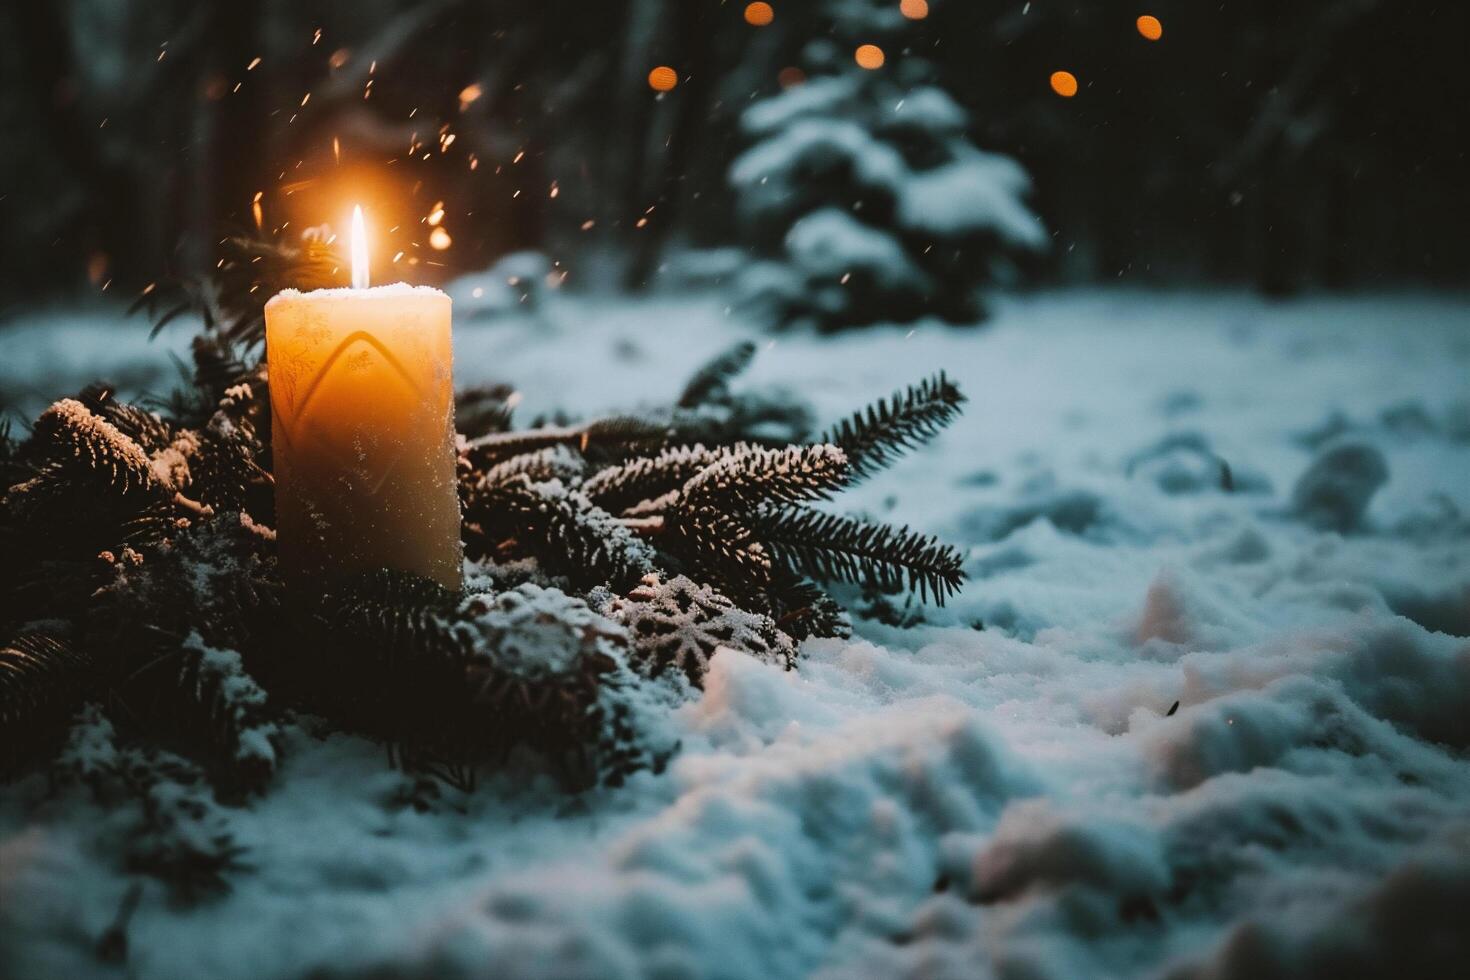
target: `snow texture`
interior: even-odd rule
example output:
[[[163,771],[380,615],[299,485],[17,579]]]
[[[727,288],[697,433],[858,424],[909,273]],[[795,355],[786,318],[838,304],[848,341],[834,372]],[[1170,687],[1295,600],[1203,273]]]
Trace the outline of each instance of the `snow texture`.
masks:
[[[456,331],[458,381],[515,380],[526,417],[667,402],[698,363],[742,336],[763,345],[746,384],[800,384],[825,422],[942,366],[970,397],[964,417],[931,446],[853,490],[845,505],[964,544],[971,582],[912,630],[857,619],[852,640],[807,640],[794,673],[726,649],[710,658],[704,692],[677,707],[647,705],[681,746],[666,770],[571,802],[533,768],[492,779],[473,795],[421,793],[368,742],[288,726],[272,791],[229,816],[251,870],[231,874],[232,893],[182,912],[150,881],[128,929],[128,975],[243,977],[955,978],[1452,976],[1470,951],[1463,918],[1470,891],[1470,309],[1463,300],[1407,296],[1269,303],[1251,297],[1117,292],[1049,295],[1003,304],[985,331],[922,323],[823,340],[803,333],[761,338],[712,298],[670,297],[633,303],[558,294],[538,321]],[[0,790],[0,975],[20,978],[117,976],[93,951],[131,886],[108,836],[137,817],[35,778]]]

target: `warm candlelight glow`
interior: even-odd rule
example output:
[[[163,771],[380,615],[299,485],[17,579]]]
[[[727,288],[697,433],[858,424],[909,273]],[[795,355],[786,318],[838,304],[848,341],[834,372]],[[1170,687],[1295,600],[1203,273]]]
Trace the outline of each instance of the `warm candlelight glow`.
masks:
[[[352,286],[356,289],[367,289],[370,281],[367,239],[363,214],[360,205],[355,205],[352,219],[350,252],[351,256]]]

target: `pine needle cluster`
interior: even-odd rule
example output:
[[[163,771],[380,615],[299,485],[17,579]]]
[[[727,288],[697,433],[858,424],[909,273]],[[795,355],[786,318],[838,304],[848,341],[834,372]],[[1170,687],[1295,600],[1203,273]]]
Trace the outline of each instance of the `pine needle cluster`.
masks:
[[[667,410],[515,428],[513,388],[489,385],[460,395],[459,477],[465,547],[475,573],[462,593],[389,569],[332,585],[319,600],[285,598],[276,568],[268,379],[259,345],[263,300],[280,285],[323,285],[336,274],[331,253],[315,241],[292,247],[231,240],[219,275],[201,287],[154,290],[149,299],[158,324],[191,312],[205,320],[184,385],[162,403],[131,404],[100,383],[53,404],[22,439],[0,429],[0,597],[0,763],[8,773],[26,772],[72,737],[59,763],[74,778],[130,785],[153,835],[135,849],[134,868],[178,881],[181,894],[202,894],[241,865],[229,833],[195,829],[166,803],[199,795],[230,802],[269,789],[292,718],[302,712],[383,742],[393,763],[467,789],[480,769],[523,757],[542,760],[570,786],[617,785],[639,771],[659,771],[673,748],[652,736],[647,716],[660,677],[682,676],[698,686],[717,649],[729,646],[790,670],[802,638],[845,634],[848,620],[827,586],[852,582],[869,595],[904,592],[941,604],[963,584],[960,553],[927,535],[832,512],[833,496],[933,436],[957,415],[964,397],[942,374],[858,412],[813,441],[809,409],[790,394],[737,392],[735,382],[756,351],[744,342],[700,368]],[[92,777],[78,770],[79,749],[104,722],[110,749]],[[73,722],[86,704],[91,729]]]

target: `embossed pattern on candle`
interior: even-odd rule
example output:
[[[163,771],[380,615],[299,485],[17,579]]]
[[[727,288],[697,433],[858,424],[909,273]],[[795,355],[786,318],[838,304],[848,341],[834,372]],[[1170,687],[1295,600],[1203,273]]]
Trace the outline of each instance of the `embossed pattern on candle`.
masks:
[[[449,298],[436,290],[399,286],[360,290],[323,290],[305,294],[285,292],[267,306],[268,355],[271,377],[277,506],[283,576],[315,591],[349,573],[384,567],[416,572],[454,589],[460,582],[459,516],[454,471]]]

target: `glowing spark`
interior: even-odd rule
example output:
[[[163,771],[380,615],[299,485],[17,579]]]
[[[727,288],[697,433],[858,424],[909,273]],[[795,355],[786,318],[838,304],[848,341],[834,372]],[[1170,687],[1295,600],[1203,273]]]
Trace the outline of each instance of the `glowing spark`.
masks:
[[[1061,97],[1070,98],[1076,95],[1078,90],[1078,81],[1072,73],[1064,70],[1060,70],[1053,73],[1050,77],[1050,85],[1054,92]]]
[[[524,158],[525,152],[524,150],[520,150],[513,159],[512,162],[513,164],[517,164]]]
[[[650,71],[648,77],[648,83],[651,88],[659,92],[671,91],[678,83],[678,76],[674,69],[668,66],[658,66]]]
[[[581,230],[585,232],[592,229],[596,222],[590,218],[582,223]]]
[[[367,289],[370,283],[368,245],[364,218],[360,205],[355,205],[351,225],[351,243],[350,247],[352,274],[352,286],[356,289]]]
[[[426,218],[427,223],[431,226],[435,226],[439,225],[443,218],[445,213],[444,211],[443,202],[437,202]]]
[[[555,199],[559,194],[559,187],[554,181],[549,188],[549,198]]]
[[[345,48],[340,48],[333,52],[329,59],[329,66],[334,69],[338,69],[344,66],[350,58],[350,49]]]
[[[928,16],[929,10],[927,0],[901,0],[899,7],[901,14],[906,18],[912,20],[922,20]]]
[[[446,229],[441,226],[433,229],[429,238],[429,243],[432,248],[438,251],[442,251],[448,249],[452,243],[452,239]]]
[[[263,226],[263,208],[262,203],[263,191],[257,191],[252,201],[252,213],[257,230],[262,230]]]
[[[1161,21],[1155,16],[1145,14],[1137,18],[1136,25],[1138,31],[1141,36],[1150,41],[1157,41],[1161,39],[1163,32]]]
[[[744,18],[747,23],[753,26],[762,27],[769,25],[773,21],[774,13],[772,6],[765,2],[751,2],[744,8]]]
[[[466,86],[460,91],[459,96],[460,108],[462,112],[466,107],[480,98],[483,93],[482,86],[478,83],[473,83]]]
[[[251,60],[246,69],[247,71],[252,71],[261,64],[262,58],[259,55]]]
[[[647,217],[640,217],[637,221],[635,225],[636,228],[641,228],[645,227],[648,223]]]
[[[300,103],[300,107],[304,107],[309,101],[311,94],[309,91],[303,97]]]
[[[338,137],[334,136],[333,139],[333,147],[334,157],[336,164],[340,165],[340,143]]]
[[[854,57],[857,64],[864,69],[875,70],[883,66],[885,62],[885,54],[881,48],[873,44],[863,44],[855,50]]]
[[[405,253],[402,251],[398,251],[395,255],[392,260],[393,263],[398,263],[403,257]]]
[[[322,29],[318,27],[315,31],[312,42],[312,45],[316,45],[320,40],[322,36]]]
[[[151,294],[155,290],[157,285],[156,282],[151,282],[145,286],[141,293],[144,296]]]

